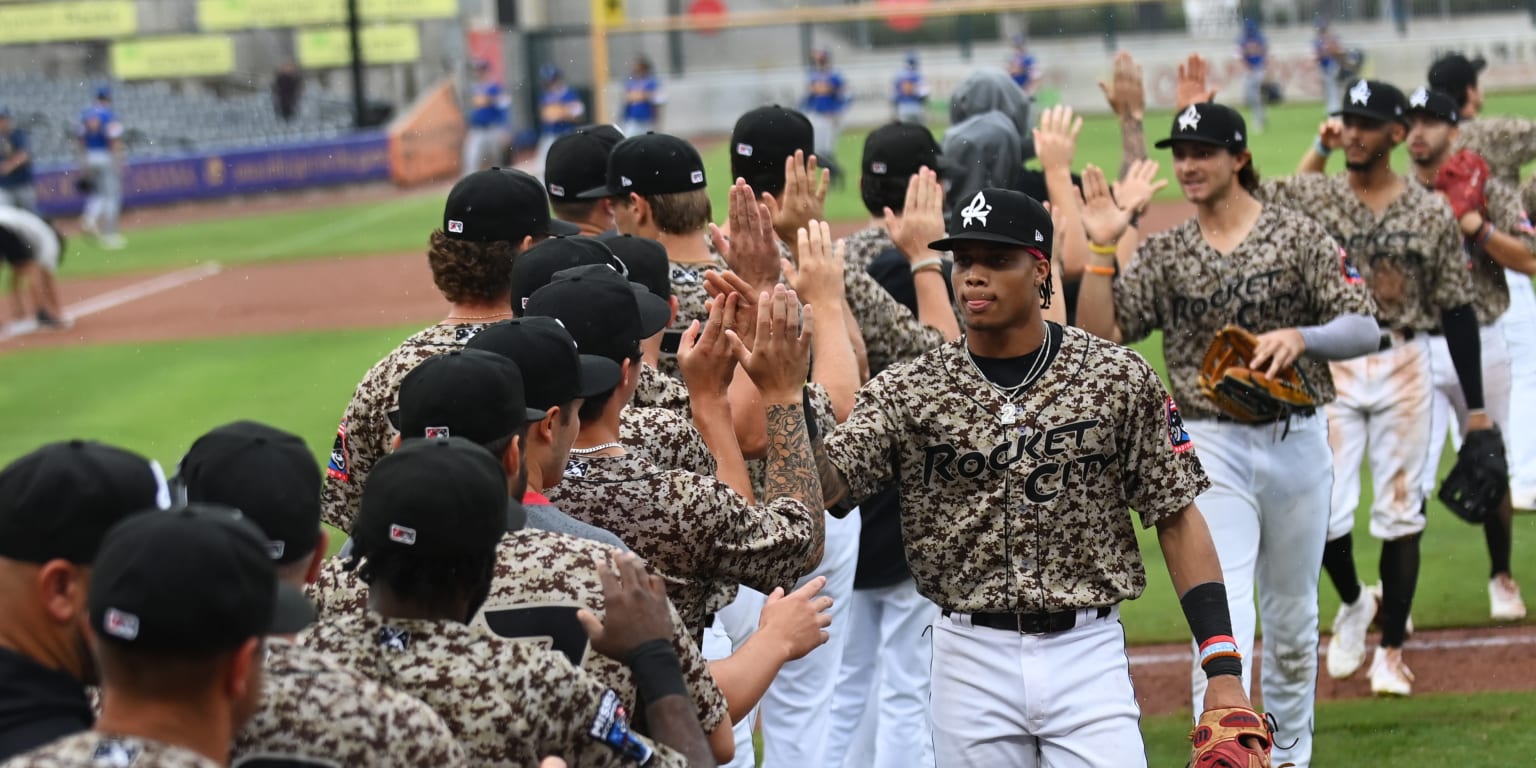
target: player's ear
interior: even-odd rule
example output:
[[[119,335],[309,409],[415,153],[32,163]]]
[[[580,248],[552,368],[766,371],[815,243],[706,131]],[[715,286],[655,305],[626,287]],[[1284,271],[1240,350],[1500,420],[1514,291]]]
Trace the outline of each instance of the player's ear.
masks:
[[[1400,144],[1404,142],[1406,138],[1408,130],[1406,125],[1401,122],[1392,122],[1391,134],[1394,144]]]

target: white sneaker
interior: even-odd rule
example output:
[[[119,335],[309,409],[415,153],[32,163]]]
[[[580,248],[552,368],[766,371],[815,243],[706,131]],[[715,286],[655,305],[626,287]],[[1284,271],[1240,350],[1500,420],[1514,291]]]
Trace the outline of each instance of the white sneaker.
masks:
[[[100,247],[107,250],[118,250],[126,247],[126,241],[120,234],[102,235],[99,243]]]
[[[1378,596],[1362,584],[1356,602],[1343,604],[1334,619],[1327,651],[1327,667],[1329,675],[1335,679],[1345,679],[1354,674],[1366,659],[1366,633],[1377,612]]]
[[[1536,510],[1536,489],[1530,488],[1517,488],[1512,486],[1511,493],[1511,500],[1512,506],[1515,510],[1528,511]]]
[[[1368,588],[1374,596],[1379,606],[1382,599],[1383,589],[1382,584],[1379,582]],[[1411,636],[1414,632],[1414,626],[1411,611],[1405,623],[1405,636]],[[1375,622],[1373,616],[1373,624]]]
[[[1493,578],[1489,583],[1490,615],[1494,621],[1517,621],[1526,617],[1527,612],[1517,583],[1508,574],[1502,574]]]
[[[1411,695],[1414,676],[1403,661],[1401,648],[1390,648],[1377,647],[1369,674],[1372,691],[1379,696],[1394,696],[1405,697]]]
[[[35,332],[39,329],[39,325],[37,321],[34,317],[27,317],[10,322],[4,326],[4,334],[7,336],[18,336],[28,334]]]

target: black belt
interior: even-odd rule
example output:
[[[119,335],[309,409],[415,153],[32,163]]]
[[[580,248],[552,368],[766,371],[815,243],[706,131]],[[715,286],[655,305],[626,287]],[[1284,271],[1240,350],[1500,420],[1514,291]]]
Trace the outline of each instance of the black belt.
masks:
[[[1385,351],[1393,346],[1393,334],[1395,333],[1402,337],[1403,341],[1412,341],[1418,333],[1415,329],[1394,329],[1381,332],[1381,339],[1378,351]]]
[[[1284,415],[1259,421],[1246,421],[1235,419],[1223,413],[1218,413],[1215,417],[1216,422],[1241,424],[1253,426],[1274,424],[1288,421],[1292,417],[1307,417],[1315,415],[1316,407],[1307,407],[1305,408],[1294,408]]]
[[[1078,610],[1066,610],[1054,612],[1017,614],[1013,613],[970,613],[970,623],[976,626],[1009,631],[1016,631],[1022,634],[1045,634],[1061,632],[1073,629],[1076,625]],[[1098,607],[1096,611],[1096,618],[1102,619],[1108,617],[1111,611],[1111,607]],[[941,614],[947,618],[952,612],[948,609],[944,609]]]

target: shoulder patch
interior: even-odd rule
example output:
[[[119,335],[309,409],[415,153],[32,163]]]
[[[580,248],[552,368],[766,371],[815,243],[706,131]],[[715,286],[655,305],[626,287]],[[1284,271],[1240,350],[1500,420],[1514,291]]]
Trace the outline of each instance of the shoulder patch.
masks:
[[[115,738],[108,738],[100,741],[92,755],[93,764],[109,768],[126,768],[136,762],[141,752],[140,747]]]
[[[405,651],[409,646],[411,639],[409,631],[402,628],[390,626],[383,626],[377,634],[377,642],[380,647],[390,651],[399,652]]]
[[[1175,453],[1183,453],[1193,448],[1192,439],[1185,428],[1178,406],[1170,394],[1166,399],[1167,428],[1171,447]]]
[[[329,477],[344,482],[348,482],[350,478],[348,452],[346,439],[347,429],[347,419],[342,419],[338,426],[336,435],[327,465],[327,473]]]
[[[1358,284],[1363,281],[1362,277],[1358,269],[1350,258],[1346,249],[1342,246],[1335,243],[1339,256],[1342,275],[1347,283],[1352,284]]]
[[[626,711],[617,693],[611,689],[606,689],[602,696],[588,732],[590,737],[608,747],[623,758],[632,761],[638,765],[644,765],[652,758],[653,750],[630,731]]]

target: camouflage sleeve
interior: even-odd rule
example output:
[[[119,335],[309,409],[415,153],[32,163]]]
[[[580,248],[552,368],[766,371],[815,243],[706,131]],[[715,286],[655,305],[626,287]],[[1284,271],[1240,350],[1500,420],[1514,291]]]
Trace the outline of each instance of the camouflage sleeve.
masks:
[[[445,721],[420,701],[398,694],[417,706],[396,708],[388,714],[384,727],[389,742],[394,748],[391,753],[402,767],[407,766],[468,766],[468,759],[462,746]]]
[[[1193,442],[1185,429],[1177,405],[1151,367],[1137,355],[1134,363],[1136,370],[1129,378],[1133,390],[1124,427],[1126,434],[1126,448],[1123,480],[1125,500],[1137,512],[1144,527],[1151,527],[1163,518],[1181,512],[1211,485],[1195,453]]]
[[[1511,186],[1497,179],[1490,179],[1487,185],[1487,195],[1490,219],[1498,229],[1520,240],[1525,247],[1536,252],[1536,234],[1528,217],[1528,208],[1522,203],[1519,193]]]
[[[315,582],[305,586],[305,592],[315,606],[317,616],[324,617],[346,614],[356,614],[366,611],[367,596],[366,587],[358,577],[355,570],[349,571],[342,567],[343,561],[335,556],[326,560],[322,566]]]
[[[684,383],[648,365],[642,365],[640,382],[636,390],[631,405],[638,407],[661,408],[675,412],[686,419],[691,418],[691,411],[688,391]]]
[[[530,707],[526,710],[540,721],[532,725],[540,741],[532,747],[542,756],[562,756],[570,765],[628,767],[639,765],[686,768],[687,762],[680,754],[630,730],[632,717],[618,694],[581,669],[574,667],[562,654],[545,652],[537,663],[544,665],[541,674],[524,677],[536,690],[520,690],[517,695],[527,701],[546,702],[550,705]],[[642,755],[653,754],[649,762],[641,762]]]
[[[1523,117],[1503,116],[1479,117],[1463,127],[1463,143],[1485,157],[1489,162],[1493,175],[1511,184],[1518,183],[1520,169],[1536,157],[1536,121]]]
[[[322,491],[322,522],[348,532],[359,510],[362,490],[368,475],[375,463],[387,454],[394,432],[387,419],[387,411],[393,404],[384,401],[388,393],[374,384],[377,370],[371,370],[358,387],[337,429]]]
[[[1520,187],[1520,196],[1523,210],[1528,216],[1530,211],[1536,210],[1536,175],[1534,175]]]
[[[1322,325],[1344,314],[1376,315],[1376,308],[1369,290],[1358,271],[1346,261],[1346,251],[1318,225],[1302,218],[1303,223],[1294,241],[1295,246],[1304,250],[1309,256],[1299,260],[1303,267],[1303,280],[1307,286],[1314,318],[1313,325]]]
[[[627,408],[621,422],[620,439],[627,449],[643,456],[662,469],[678,469],[713,477],[718,466],[702,437],[691,422],[671,409],[648,408]]]
[[[882,370],[892,365],[911,360],[944,343],[944,338],[937,329],[921,323],[908,308],[889,294],[865,271],[845,271],[846,301],[864,339],[870,370]]]
[[[1321,174],[1298,174],[1293,176],[1270,179],[1263,181],[1254,196],[1264,203],[1278,205],[1305,214],[1312,208],[1323,189],[1328,177]]]
[[[673,645],[679,656],[685,681],[695,704],[697,715],[703,731],[707,734],[728,721],[729,715],[726,701],[711,673],[700,649],[675,606],[669,605],[674,630]]]
[[[1426,266],[1427,278],[1432,286],[1431,303],[1441,311],[1474,303],[1474,288],[1459,228],[1454,220],[1448,203],[1437,197],[1432,201],[1435,214],[1426,217],[1422,224],[1433,245],[1433,253],[1426,255],[1430,262]],[[1432,313],[1432,317],[1438,325],[1438,317]]]
[[[857,504],[891,483],[894,477],[893,460],[897,455],[901,438],[898,429],[897,402],[886,393],[898,369],[888,369],[859,390],[853,411],[831,436],[824,439],[824,448],[828,462],[842,475],[848,489],[844,505]]]
[[[1122,335],[1122,343],[1132,343],[1147,337],[1153,331],[1163,326],[1160,297],[1167,295],[1161,284],[1161,271],[1157,266],[1167,258],[1178,255],[1163,253],[1168,238],[1156,237],[1141,245],[1125,270],[1113,280],[1115,318]]]
[[[759,504],[749,505],[745,498],[714,478],[691,477],[677,484],[677,498],[682,499],[682,508],[695,511],[699,522],[697,534],[709,542],[714,573],[766,593],[780,586],[788,587],[804,575],[806,562],[819,539],[816,534],[822,510],[810,510],[799,500],[787,496],[761,500]]]

